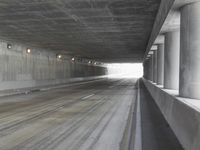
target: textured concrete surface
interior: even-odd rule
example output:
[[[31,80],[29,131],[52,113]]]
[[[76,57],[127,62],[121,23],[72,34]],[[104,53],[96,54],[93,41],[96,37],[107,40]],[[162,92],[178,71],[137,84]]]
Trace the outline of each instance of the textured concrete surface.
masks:
[[[154,44],[158,45],[159,44],[163,44],[165,39],[164,35],[162,34],[160,34],[160,36],[159,34],[154,42]]]
[[[153,71],[153,64],[154,66],[153,61],[153,55],[151,55],[150,60],[150,80],[153,81],[154,72]]]
[[[167,121],[183,147],[186,150],[199,150],[200,145],[199,140],[200,142],[200,130],[199,132],[200,126],[200,104],[199,100],[182,98],[177,96],[178,95],[178,91],[162,89],[146,80],[144,80],[145,85],[153,98],[155,101],[160,110]]]
[[[124,150],[122,143],[121,143],[124,136],[124,132],[126,127],[131,106],[134,105],[136,95],[135,80],[109,80],[99,81],[87,84],[41,92],[34,93],[27,95],[5,97],[0,99],[0,149],[3,150],[69,150],[120,150],[118,149]]]
[[[183,150],[183,149],[173,132],[164,118],[158,107],[148,91],[145,86],[143,82],[140,82],[140,89],[141,117],[142,137],[142,150]]]
[[[0,0],[0,33],[1,39],[3,39],[20,42],[35,47],[41,47],[68,54],[73,55],[96,59],[104,61],[141,61],[145,51],[149,36],[151,32],[155,17],[159,6],[160,0],[134,0],[130,1],[124,0],[95,0],[91,1],[85,0],[55,0],[36,0],[32,1],[16,0],[9,1],[7,0]]]
[[[199,0],[175,0],[173,7],[173,9],[178,9],[184,6],[192,3],[199,2]]]
[[[164,42],[163,44],[159,44],[158,46],[157,55],[157,70],[158,68],[157,73],[157,84],[159,85],[163,85],[164,79]]]
[[[151,58],[149,58],[145,60],[143,64],[143,72],[144,76],[143,74],[144,78],[145,78],[150,80],[151,78],[150,79],[151,65]]]
[[[183,97],[200,99],[200,47],[200,2],[196,2],[198,3],[187,4],[189,5],[183,7],[181,10],[181,46],[180,57],[181,55],[180,62],[180,91],[180,95]]]
[[[165,41],[164,59],[164,88],[169,89],[179,89],[179,75],[180,57],[180,30],[175,31],[167,32],[165,35]]]
[[[153,82],[156,83],[157,83],[157,70],[158,72],[157,67],[157,50],[155,50],[153,54]]]
[[[159,34],[162,33],[169,32],[175,29],[180,28],[180,11],[181,7],[185,6],[191,3],[199,2],[199,0],[161,0],[161,3],[155,20],[153,28],[151,34],[148,44],[145,54],[144,59],[148,54],[148,53],[150,50],[152,45]]]
[[[180,12],[179,8],[178,10],[171,9],[170,12],[169,12],[167,17],[161,29],[160,34],[163,34],[167,32],[173,31],[179,29],[180,29]]]
[[[145,53],[144,58],[147,56],[149,51],[150,51],[151,47],[154,43],[156,39],[159,34],[162,27],[165,21],[166,17],[167,17],[169,12],[173,6],[173,4],[175,0],[161,0],[160,6],[155,20],[151,34],[149,39],[148,44],[146,48],[146,52]]]
[[[19,88],[32,87],[50,85],[59,84],[68,82],[76,80],[84,79],[86,77],[105,75],[106,73],[106,68],[102,66],[96,66],[84,64],[73,62],[69,59],[60,60],[56,58],[56,53],[42,49],[32,49],[31,53],[29,54],[26,53],[26,46],[21,44],[16,44],[16,43],[12,45],[12,49],[7,49],[7,43],[2,41],[0,43],[0,90],[14,89]]]

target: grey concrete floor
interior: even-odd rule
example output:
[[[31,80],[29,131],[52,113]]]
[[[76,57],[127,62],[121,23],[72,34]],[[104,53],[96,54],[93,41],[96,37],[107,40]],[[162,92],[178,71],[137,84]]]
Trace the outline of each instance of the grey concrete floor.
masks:
[[[86,84],[40,92],[32,93],[27,95],[9,96],[0,99],[0,150],[114,150],[123,149],[122,142],[127,124],[131,106],[133,106],[136,98],[136,90],[135,88],[136,80],[132,79],[133,80],[104,80]]]

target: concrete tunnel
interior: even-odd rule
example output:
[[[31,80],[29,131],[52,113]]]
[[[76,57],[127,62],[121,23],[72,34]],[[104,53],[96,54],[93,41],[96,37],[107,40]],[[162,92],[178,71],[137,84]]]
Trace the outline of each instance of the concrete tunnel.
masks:
[[[0,150],[200,150],[200,43],[200,0],[0,0]],[[140,75],[136,77],[132,75],[139,72],[134,66],[140,67]],[[129,64],[129,68],[125,70],[125,64]],[[125,78],[128,72],[131,77]],[[112,74],[109,66],[112,66]]]

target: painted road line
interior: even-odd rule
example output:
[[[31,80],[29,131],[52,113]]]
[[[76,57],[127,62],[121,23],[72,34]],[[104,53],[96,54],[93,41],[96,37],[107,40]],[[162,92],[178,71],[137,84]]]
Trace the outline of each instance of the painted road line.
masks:
[[[86,96],[80,99],[84,100],[95,95],[96,94],[92,94],[87,96]]]

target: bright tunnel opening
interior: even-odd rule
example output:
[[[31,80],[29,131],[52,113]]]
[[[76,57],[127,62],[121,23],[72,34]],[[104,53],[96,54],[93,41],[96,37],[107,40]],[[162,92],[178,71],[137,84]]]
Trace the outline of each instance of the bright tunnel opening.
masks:
[[[109,64],[107,65],[108,73],[108,77],[111,78],[139,78],[143,76],[143,67],[142,63],[112,63],[114,64]]]

